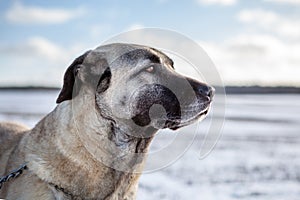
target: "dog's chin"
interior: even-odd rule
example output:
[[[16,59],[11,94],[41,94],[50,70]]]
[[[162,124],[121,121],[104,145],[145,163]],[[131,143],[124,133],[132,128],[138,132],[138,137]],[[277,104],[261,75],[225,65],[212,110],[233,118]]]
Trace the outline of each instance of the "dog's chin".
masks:
[[[209,111],[209,107],[208,107],[199,113],[193,116],[186,116],[182,118],[179,124],[176,124],[168,126],[168,125],[169,124],[165,124],[167,125],[165,128],[168,128],[172,130],[176,130],[183,127],[190,125],[195,122],[197,121],[199,122],[203,120],[207,115]]]

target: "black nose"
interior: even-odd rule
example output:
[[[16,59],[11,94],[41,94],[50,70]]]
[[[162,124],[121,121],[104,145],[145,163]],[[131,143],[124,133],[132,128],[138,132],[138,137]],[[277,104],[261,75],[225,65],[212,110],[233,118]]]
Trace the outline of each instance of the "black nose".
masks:
[[[212,98],[214,95],[214,91],[216,90],[212,87],[207,85],[202,85],[198,87],[198,90],[201,95],[206,96],[210,98]]]
[[[188,78],[188,80],[191,85],[193,89],[196,93],[198,95],[200,95],[204,97],[209,97],[210,101],[213,97],[215,92],[215,89],[214,88],[203,83],[197,81],[193,79]]]

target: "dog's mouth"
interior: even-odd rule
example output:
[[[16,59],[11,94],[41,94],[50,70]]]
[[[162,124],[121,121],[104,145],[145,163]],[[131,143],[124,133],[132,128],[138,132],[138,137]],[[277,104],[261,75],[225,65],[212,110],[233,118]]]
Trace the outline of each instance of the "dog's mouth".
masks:
[[[207,108],[201,112],[193,116],[191,116],[184,118],[181,119],[180,123],[168,123],[167,121],[165,129],[166,128],[168,128],[172,130],[176,130],[182,127],[187,126],[197,121],[201,121],[202,120],[206,117],[209,112],[210,107],[209,109],[209,107]]]
[[[204,119],[207,115],[210,109],[211,104],[211,100],[206,102],[198,102],[194,104],[186,106],[182,106],[177,112],[168,112],[167,110],[163,110],[166,112],[156,112],[156,116],[150,117],[151,115],[149,111],[142,112],[144,113],[139,115],[132,119],[137,123],[143,122],[141,121],[147,119],[148,119],[146,124],[143,125],[149,125],[154,127],[157,129],[163,129],[168,128],[172,130],[175,130],[182,127],[187,126],[197,121],[200,121]],[[152,108],[149,109],[152,110]]]
[[[174,120],[175,119],[170,119],[166,120],[166,122],[164,128],[168,128],[172,130],[177,130],[177,129],[182,127],[187,126],[197,121],[201,121],[202,120],[206,117],[209,112],[211,103],[211,101],[205,103],[205,108],[203,109],[201,105],[191,106],[186,107],[181,110],[181,116]]]

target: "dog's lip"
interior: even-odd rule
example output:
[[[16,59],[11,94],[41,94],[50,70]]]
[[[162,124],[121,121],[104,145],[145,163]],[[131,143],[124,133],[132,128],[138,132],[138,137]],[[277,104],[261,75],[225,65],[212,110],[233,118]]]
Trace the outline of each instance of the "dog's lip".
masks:
[[[189,119],[187,119],[183,121],[179,124],[172,126],[166,128],[168,128],[172,130],[177,130],[179,128],[189,125],[194,121],[195,121],[203,116],[206,116],[208,114],[210,107],[209,105],[208,107],[198,114],[193,117]]]

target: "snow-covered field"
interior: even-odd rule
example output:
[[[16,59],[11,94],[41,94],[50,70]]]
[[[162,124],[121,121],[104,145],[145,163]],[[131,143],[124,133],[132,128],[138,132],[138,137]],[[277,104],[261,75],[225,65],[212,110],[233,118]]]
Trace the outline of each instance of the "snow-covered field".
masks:
[[[199,159],[201,147],[205,132],[209,124],[209,120],[204,120],[199,127],[199,132],[194,138],[195,125],[186,128],[179,132],[166,131],[159,133],[151,148],[151,153],[159,151],[165,147],[172,145],[172,141],[176,135],[185,136],[182,142],[193,142],[186,152],[175,162],[161,169],[146,173],[141,176],[138,200],[166,199],[171,200],[195,200],[227,200],[231,199],[262,200],[300,200],[300,95],[228,95],[226,109],[226,118],[221,138],[211,153],[203,159]],[[17,121],[26,124],[31,127],[42,117],[53,109],[58,91],[0,91],[0,121]],[[177,142],[175,145],[181,144]]]

